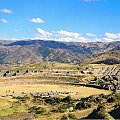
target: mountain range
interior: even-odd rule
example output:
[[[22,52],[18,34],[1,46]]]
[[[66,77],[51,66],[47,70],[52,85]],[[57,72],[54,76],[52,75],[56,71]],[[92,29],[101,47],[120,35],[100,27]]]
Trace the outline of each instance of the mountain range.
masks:
[[[84,61],[93,61],[93,63],[99,63],[103,62],[104,63],[108,63],[103,61],[110,59],[112,59],[114,63],[120,63],[120,41],[110,42],[105,43],[99,42],[90,42],[86,43],[76,42],[60,42],[56,41],[32,40],[22,40],[18,41],[0,40],[0,64],[21,64],[38,62],[45,61],[59,62],[70,63],[80,63]]]

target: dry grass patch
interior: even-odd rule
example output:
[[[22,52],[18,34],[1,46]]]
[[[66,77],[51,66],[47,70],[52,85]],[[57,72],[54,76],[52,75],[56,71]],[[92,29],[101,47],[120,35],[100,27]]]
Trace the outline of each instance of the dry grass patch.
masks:
[[[36,84],[32,85],[16,85],[6,86],[0,87],[0,94],[3,95],[7,94],[6,91],[10,90],[10,93],[8,94],[12,94],[13,90],[15,95],[16,94],[17,95],[22,93],[23,92],[28,93],[43,92],[51,91],[66,92],[64,91],[69,92],[74,92],[72,93],[71,93],[71,97],[77,98],[84,97],[92,95],[100,94],[102,93],[106,94],[110,94],[111,92],[106,90],[102,90],[94,88],[78,86],[64,85],[56,85],[40,84]]]

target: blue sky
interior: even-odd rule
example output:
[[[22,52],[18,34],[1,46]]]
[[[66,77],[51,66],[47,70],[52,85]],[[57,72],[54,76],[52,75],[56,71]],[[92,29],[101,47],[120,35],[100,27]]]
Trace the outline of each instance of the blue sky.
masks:
[[[99,41],[105,41],[103,42],[120,40],[120,30],[119,32],[120,24],[120,0],[0,0],[0,39],[9,39],[14,40],[31,38],[29,39],[39,39],[48,40],[65,41],[69,42],[72,41],[82,42]]]

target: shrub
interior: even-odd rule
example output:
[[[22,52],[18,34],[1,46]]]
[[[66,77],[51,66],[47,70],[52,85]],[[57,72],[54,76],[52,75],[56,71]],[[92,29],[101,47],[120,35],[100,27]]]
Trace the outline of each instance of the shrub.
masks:
[[[58,107],[57,107],[51,111],[54,112],[63,113],[67,111],[66,106],[62,104],[63,105],[61,105]]]
[[[85,74],[83,73],[85,72],[81,71],[82,74]]]
[[[63,106],[59,106],[61,107],[58,107],[58,112],[63,113],[67,111],[66,108],[63,107]]]
[[[91,106],[91,104],[84,102],[79,102],[78,104],[77,102],[75,109],[79,109],[79,110],[87,108],[90,108]]]
[[[22,97],[20,96],[16,96],[18,97],[12,97],[15,99],[19,100],[21,102],[25,102],[30,99],[30,98],[26,96]]]
[[[28,109],[29,113],[42,114],[46,111],[43,107],[34,106]]]
[[[69,119],[70,120],[77,120],[77,118],[74,114],[70,114],[68,115]]]
[[[99,97],[101,98],[105,98],[106,100],[107,96],[108,95],[103,94],[100,94]]]
[[[84,102],[91,102],[95,100],[94,96],[91,95],[91,96],[85,98],[81,98],[81,101]]]
[[[116,93],[115,95],[116,99],[120,100],[120,93]]]
[[[96,97],[94,101],[96,103],[100,103],[102,99],[100,97]]]
[[[59,104],[61,100],[60,98],[54,98],[56,97],[52,98],[49,98],[45,99],[45,102],[51,104],[52,105]]]
[[[66,114],[64,114],[61,118],[61,120],[68,120],[68,118]]]
[[[107,102],[111,103],[115,102],[115,98],[113,97],[109,97],[107,100]]]
[[[63,113],[67,111],[74,111],[70,109],[74,109],[75,108],[74,104],[69,103],[71,104],[67,103],[63,103],[61,104],[60,104],[54,107],[55,108],[51,111],[54,112],[58,112]]]
[[[64,98],[61,100],[61,102],[70,103],[72,100],[70,96],[68,96]]]
[[[100,116],[98,117],[102,119],[105,118],[106,114],[105,107],[104,105],[99,105],[96,111],[97,111],[97,115]]]

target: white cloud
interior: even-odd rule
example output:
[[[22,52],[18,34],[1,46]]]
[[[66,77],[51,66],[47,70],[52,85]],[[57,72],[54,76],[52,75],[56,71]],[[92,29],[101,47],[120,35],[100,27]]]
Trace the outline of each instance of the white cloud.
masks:
[[[114,39],[103,37],[102,43],[103,42],[109,42],[116,41]]]
[[[82,37],[79,33],[66,31],[62,30],[58,31],[48,32],[40,28],[35,29],[37,30],[37,33],[35,38],[37,39],[50,40],[60,41],[69,42],[74,42],[72,41],[77,42],[85,42],[88,40],[86,38]]]
[[[106,32],[105,34],[105,38],[106,37],[110,39],[120,39],[120,33],[110,33]]]
[[[7,24],[9,22],[5,19],[1,19],[0,21],[5,24]]]
[[[97,37],[95,34],[91,33],[86,33],[87,36],[92,37]]]
[[[44,29],[38,28],[36,29],[38,33],[45,36],[49,36],[53,34],[52,33],[42,30]]]
[[[103,41],[109,42],[114,41],[120,41],[120,33],[114,33],[106,32],[103,37]]]
[[[44,20],[43,20],[39,18],[34,18],[30,19],[30,22],[35,23],[44,23]]]
[[[57,33],[63,36],[73,37],[76,38],[80,37],[80,34],[75,32],[70,32],[62,30],[58,31],[57,32]]]
[[[46,31],[40,28],[36,28],[37,34],[36,32],[36,37],[34,38],[38,39],[47,40],[51,40],[52,38],[52,33]]]
[[[9,14],[13,13],[13,11],[5,8],[3,9],[1,9],[0,12],[4,13]]]
[[[82,37],[80,33],[67,31],[61,30],[56,32],[57,34],[58,37],[59,35],[59,40],[62,41],[73,42],[71,41],[78,42],[86,42],[87,39],[84,37]]]
[[[111,33],[107,32],[102,35],[97,36],[97,35],[90,33],[86,33],[86,35],[84,36],[81,34],[77,32],[67,31],[63,30],[53,31],[49,32],[45,30],[40,28],[36,28],[35,38],[34,36],[31,38],[22,38],[20,39],[19,37],[19,40],[23,39],[27,39],[27,40],[29,39],[34,40],[38,39],[39,40],[50,40],[54,41],[69,42],[109,42],[116,41],[120,41],[120,33]],[[32,33],[30,29],[29,28],[28,33],[32,34],[33,32],[32,30]],[[11,37],[12,40],[17,40],[17,38]],[[6,35],[4,36],[8,38],[8,36]],[[14,30],[17,31],[17,29]]]
[[[20,39],[16,38],[13,38],[15,37],[11,38],[11,40],[15,41]]]

